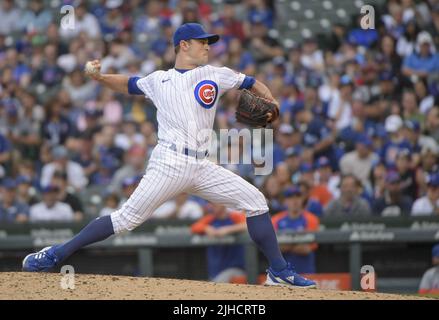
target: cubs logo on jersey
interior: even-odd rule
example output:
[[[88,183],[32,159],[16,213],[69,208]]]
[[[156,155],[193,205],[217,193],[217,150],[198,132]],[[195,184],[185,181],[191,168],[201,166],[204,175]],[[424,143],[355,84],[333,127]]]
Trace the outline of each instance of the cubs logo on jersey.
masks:
[[[218,94],[218,86],[214,81],[208,80],[203,80],[196,85],[194,92],[195,97],[198,103],[204,108],[209,109],[213,107],[216,101]]]

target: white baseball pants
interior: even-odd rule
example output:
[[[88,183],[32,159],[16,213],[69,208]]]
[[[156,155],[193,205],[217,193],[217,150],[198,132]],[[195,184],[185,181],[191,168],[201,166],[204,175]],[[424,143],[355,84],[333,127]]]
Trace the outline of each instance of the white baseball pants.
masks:
[[[221,204],[229,208],[244,211],[247,216],[255,216],[269,212],[265,197],[259,190],[244,179],[207,159],[198,160],[193,157],[174,151],[159,143],[152,152],[146,172],[135,191],[120,209],[110,214],[115,234],[132,230],[148,219],[161,204],[183,192],[201,197],[210,202]]]

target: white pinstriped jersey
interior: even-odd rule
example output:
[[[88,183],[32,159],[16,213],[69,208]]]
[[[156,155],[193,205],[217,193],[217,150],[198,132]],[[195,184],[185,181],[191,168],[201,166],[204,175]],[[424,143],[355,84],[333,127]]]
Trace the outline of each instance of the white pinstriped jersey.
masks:
[[[220,96],[230,89],[239,88],[245,78],[244,74],[236,72],[226,67],[216,67],[209,65],[205,65],[186,71],[182,73],[174,69],[156,71],[143,78],[137,79],[137,86],[146,96],[152,100],[157,108],[158,134],[159,140],[175,143],[196,150],[205,150],[208,146],[208,136],[197,134],[202,130],[209,130],[213,128],[216,108]]]
[[[268,209],[264,195],[247,181],[206,158],[197,159],[171,149],[169,143],[175,143],[178,149],[184,146],[193,150],[203,151],[207,149],[210,141],[197,134],[202,130],[210,132],[213,127],[218,98],[229,89],[249,87],[255,82],[249,77],[225,67],[217,67],[206,65],[182,73],[174,69],[154,72],[143,78],[131,77],[128,82],[128,92],[134,94],[143,94],[152,100],[157,108],[158,134],[159,142],[151,154],[145,174],[134,192],[121,208],[111,214],[113,227],[116,234],[133,229],[151,217],[157,208],[170,199],[184,192],[200,197],[208,201],[246,212],[248,217],[266,213]]]

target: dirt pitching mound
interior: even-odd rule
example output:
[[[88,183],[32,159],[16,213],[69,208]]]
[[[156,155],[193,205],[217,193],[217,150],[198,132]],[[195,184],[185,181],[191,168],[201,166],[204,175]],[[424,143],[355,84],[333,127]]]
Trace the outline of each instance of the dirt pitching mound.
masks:
[[[283,300],[287,299],[300,300],[318,299],[329,300],[373,299],[386,300],[420,299],[415,296],[342,291],[330,291],[314,289],[293,289],[282,287],[269,287],[258,285],[217,284],[208,282],[157,278],[148,278],[117,276],[76,274],[74,281],[75,289],[62,289],[62,275],[55,273],[50,274],[38,273],[5,272],[0,274],[0,299],[42,299],[55,300],[74,299],[97,300],[106,299],[134,299],[151,300],[155,299],[166,300],[195,300],[199,299],[218,300],[263,300],[272,299]]]

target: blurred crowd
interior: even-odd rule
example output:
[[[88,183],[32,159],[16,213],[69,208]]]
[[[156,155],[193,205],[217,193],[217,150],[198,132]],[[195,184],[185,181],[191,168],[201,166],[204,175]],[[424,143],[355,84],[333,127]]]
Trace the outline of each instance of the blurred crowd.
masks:
[[[102,210],[93,214],[107,215],[117,208],[133,191],[143,175],[150,152],[156,143],[157,122],[153,103],[141,97],[116,94],[84,76],[83,67],[88,60],[101,59],[102,73],[119,73],[142,77],[158,69],[172,69],[175,56],[172,40],[173,31],[184,22],[201,22],[210,32],[221,34],[221,40],[210,48],[211,64],[228,66],[266,83],[280,104],[281,118],[274,123],[274,169],[270,176],[256,176],[250,165],[226,165],[257,186],[266,196],[272,213],[293,212],[289,198],[300,197],[303,210],[318,217],[363,215],[380,216],[439,215],[439,53],[439,0],[389,0],[381,7],[376,7],[376,29],[362,30],[357,16],[351,25],[334,24],[326,37],[311,36],[286,46],[282,33],[274,31],[280,23],[274,2],[261,0],[221,1],[221,10],[214,10],[213,4],[205,0],[189,1],[168,0],[24,1],[3,0],[0,4],[0,222],[49,221],[80,221],[86,218],[91,190],[99,190]],[[206,205],[202,200],[184,194],[158,208],[156,218],[201,218]],[[235,90],[228,93],[219,101],[215,129],[242,128],[234,119],[239,92]],[[67,4],[75,6],[75,29],[61,28],[60,7]]]

